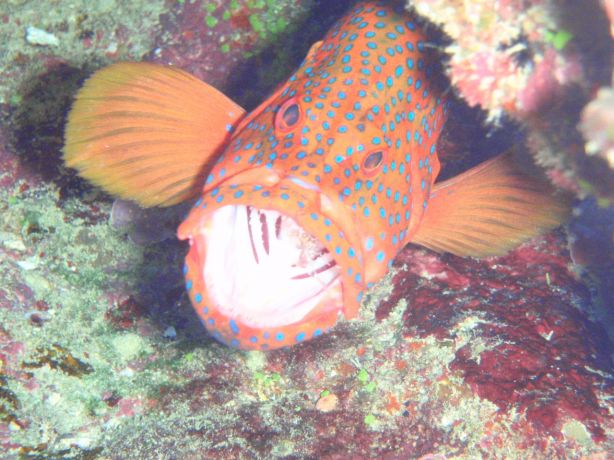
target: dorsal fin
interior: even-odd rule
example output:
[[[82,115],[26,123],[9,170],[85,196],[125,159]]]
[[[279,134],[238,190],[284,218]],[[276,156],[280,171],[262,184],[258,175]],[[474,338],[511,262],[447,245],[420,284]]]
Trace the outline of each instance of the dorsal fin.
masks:
[[[455,255],[479,257],[502,255],[521,243],[543,232],[558,226],[567,218],[570,212],[569,199],[555,194],[553,187],[544,179],[538,178],[521,169],[510,152],[485,162],[456,177],[434,185],[425,215],[412,241],[439,252],[449,252]]]
[[[82,87],[70,112],[65,132],[64,158],[67,165],[77,169],[82,176],[116,196],[135,201],[144,207],[173,205],[199,194],[209,166],[228,141],[231,130],[243,116],[245,111],[213,87],[177,68],[147,63],[118,63],[99,70]]]
[[[313,43],[308,52],[305,59],[306,61],[310,60],[313,62],[317,61],[316,54],[320,49],[323,42],[324,41],[320,40]]]

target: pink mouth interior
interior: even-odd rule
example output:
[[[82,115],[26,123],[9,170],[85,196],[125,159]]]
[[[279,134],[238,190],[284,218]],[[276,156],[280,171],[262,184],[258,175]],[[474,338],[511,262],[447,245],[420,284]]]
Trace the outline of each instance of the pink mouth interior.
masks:
[[[273,210],[265,210],[242,205],[223,206],[213,212],[199,237],[203,239],[205,251],[204,255],[203,274],[209,298],[222,313],[251,327],[277,327],[298,322],[314,309],[319,308],[325,311],[342,308],[340,269],[326,248],[315,238],[302,229],[293,219]]]

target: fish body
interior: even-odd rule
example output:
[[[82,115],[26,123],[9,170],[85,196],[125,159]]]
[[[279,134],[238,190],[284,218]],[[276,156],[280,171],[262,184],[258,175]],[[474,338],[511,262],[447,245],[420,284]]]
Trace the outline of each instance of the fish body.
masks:
[[[178,231],[179,238],[193,242],[186,263],[186,277],[191,299],[207,328],[222,341],[241,347],[275,348],[314,337],[331,328],[341,315],[348,319],[356,316],[364,290],[387,272],[396,254],[412,237],[428,205],[430,190],[439,170],[436,142],[445,120],[445,103],[428,82],[429,61],[421,29],[407,16],[384,4],[362,3],[341,19],[311,51],[300,67],[278,90],[240,123],[229,144],[207,178],[201,199]],[[282,261],[274,252],[287,251],[279,241],[279,228],[289,219],[308,234],[305,249]],[[216,244],[223,248],[218,263],[228,262],[231,252],[237,259],[227,271],[214,264],[202,275],[203,260],[214,255]],[[235,247],[223,242],[236,225]],[[324,291],[307,306],[305,299],[319,287]],[[220,217],[217,225],[215,215],[222,212],[235,215]],[[322,269],[316,279],[306,274]],[[222,231],[206,230],[209,223]],[[236,266],[254,264],[243,271]]]
[[[406,13],[382,2],[359,2],[312,48],[299,68],[250,115],[212,88],[179,70],[148,64],[119,64],[97,72],[79,93],[67,126],[65,160],[84,176],[113,193],[146,205],[169,205],[201,193],[177,234],[190,244],[184,270],[189,297],[204,326],[220,341],[242,349],[272,349],[303,342],[330,330],[340,318],[353,319],[358,313],[363,293],[386,274],[398,252],[411,240],[437,250],[476,256],[499,254],[540,230],[557,225],[565,211],[562,204],[544,197],[551,192],[545,185],[527,179],[512,166],[506,156],[484,164],[452,180],[435,185],[440,168],[436,145],[446,118],[446,105],[430,74],[433,57],[420,26]],[[526,225],[509,224],[511,217],[526,219]]]

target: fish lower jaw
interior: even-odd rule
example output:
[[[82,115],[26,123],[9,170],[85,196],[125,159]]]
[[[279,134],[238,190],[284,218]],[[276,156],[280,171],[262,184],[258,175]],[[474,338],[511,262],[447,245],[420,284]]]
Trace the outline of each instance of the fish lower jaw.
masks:
[[[253,328],[264,328],[279,327],[299,322],[310,314],[341,310],[343,302],[340,270],[332,256],[320,242],[301,228],[293,219],[277,211],[260,209],[244,205],[223,206],[213,212],[197,237],[199,246],[204,248],[201,254],[202,274],[209,299],[222,314]]]

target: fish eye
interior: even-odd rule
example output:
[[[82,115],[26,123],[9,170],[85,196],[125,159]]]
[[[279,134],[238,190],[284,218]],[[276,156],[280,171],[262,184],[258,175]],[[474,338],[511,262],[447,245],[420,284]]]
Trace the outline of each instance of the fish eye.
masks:
[[[374,174],[378,171],[379,166],[382,164],[384,156],[384,151],[380,149],[372,151],[365,156],[362,162],[362,169],[364,173],[369,175]]]
[[[293,97],[284,102],[279,109],[275,117],[275,129],[283,133],[292,130],[296,126],[297,126],[301,118],[301,110],[296,98]]]

